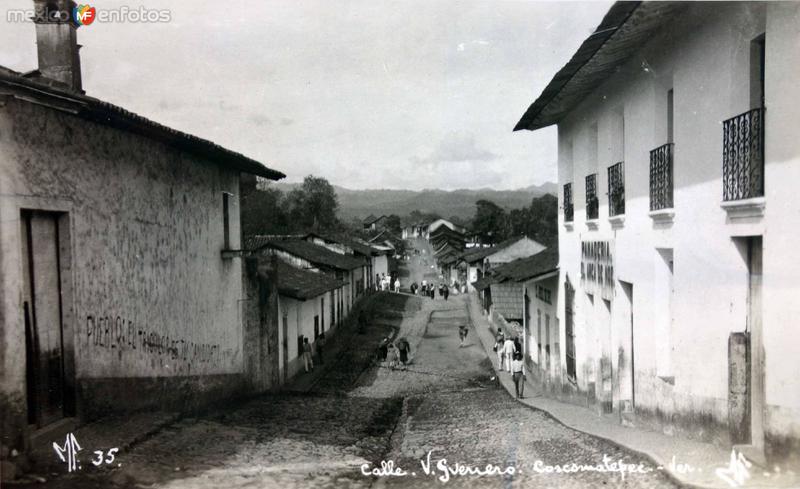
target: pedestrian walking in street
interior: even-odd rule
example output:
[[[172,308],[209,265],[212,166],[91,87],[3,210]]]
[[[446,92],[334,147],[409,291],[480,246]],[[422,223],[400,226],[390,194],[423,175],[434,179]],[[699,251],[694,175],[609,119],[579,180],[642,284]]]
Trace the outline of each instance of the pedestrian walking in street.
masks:
[[[503,345],[504,361],[508,372],[511,372],[511,363],[513,356],[516,352],[516,348],[514,342],[511,337],[507,337]]]
[[[521,344],[519,336],[515,336],[513,340],[515,348],[515,352],[522,354],[523,353],[522,344]]]
[[[312,349],[307,337],[303,338],[303,350],[302,354],[304,363],[305,371],[307,373],[314,368],[312,354]]]
[[[445,286],[444,285],[443,293],[445,301],[447,301],[449,296],[449,287]]]
[[[387,356],[386,361],[389,368],[393,370],[397,364],[397,350],[393,344],[389,343],[387,346]]]
[[[468,333],[468,328],[467,326],[463,324],[459,326],[460,347],[463,347]]]
[[[516,396],[518,399],[522,399],[524,394],[524,385],[526,377],[522,353],[517,353],[515,353],[511,365],[512,376],[515,386]]]
[[[503,349],[505,338],[504,333],[499,327],[495,336],[496,341],[494,346],[494,350],[497,355],[498,359],[498,370],[503,371],[503,360],[504,358]]]
[[[395,293],[396,292],[400,293],[400,283],[399,278],[396,278],[394,284]]]
[[[410,346],[407,340],[403,338],[397,342],[397,347],[399,358],[400,363],[404,366],[406,366],[408,362],[408,356],[410,352]]]
[[[322,332],[316,341],[317,353],[319,364],[324,364],[323,355],[323,350],[326,343],[325,334],[326,333]]]
[[[388,338],[384,338],[379,346],[378,351],[378,362],[384,362],[387,360],[388,352],[388,348],[390,344]]]

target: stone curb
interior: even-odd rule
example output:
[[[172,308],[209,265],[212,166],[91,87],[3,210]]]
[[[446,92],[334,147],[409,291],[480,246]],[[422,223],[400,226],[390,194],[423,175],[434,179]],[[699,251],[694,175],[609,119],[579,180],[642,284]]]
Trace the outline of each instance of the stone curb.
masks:
[[[667,478],[672,482],[682,487],[701,489],[721,489],[727,487],[723,485],[708,485],[696,483],[683,479],[679,475],[668,468],[669,466],[668,462],[661,461],[659,456],[627,445],[603,435],[595,433],[579,427],[574,426],[558,418],[558,416],[549,410],[536,406],[525,403],[523,399],[517,399],[515,395],[511,392],[511,388],[503,383],[494,361],[491,361],[492,368],[497,376],[498,381],[505,391],[507,395],[521,404],[535,411],[540,412],[565,427],[572,430],[589,435],[602,440],[612,445],[630,452],[650,461],[656,466],[664,467],[662,471]],[[491,359],[495,353],[491,351],[479,330],[481,326],[473,321],[472,314],[472,307],[471,298],[468,294],[466,304],[468,317],[479,337],[484,350]]]

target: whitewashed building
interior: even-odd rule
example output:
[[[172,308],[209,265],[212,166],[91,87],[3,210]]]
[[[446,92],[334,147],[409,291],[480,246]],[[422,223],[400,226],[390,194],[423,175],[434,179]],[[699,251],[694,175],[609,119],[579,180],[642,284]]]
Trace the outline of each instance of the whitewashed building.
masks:
[[[642,425],[650,423],[668,433],[684,434],[724,444],[741,444],[748,453],[776,458],[798,454],[800,439],[800,389],[797,318],[800,314],[800,262],[796,257],[800,204],[796,191],[800,175],[800,4],[793,2],[682,3],[618,2],[526,112],[515,128],[533,130],[558,124],[560,202],[559,231],[560,270],[557,311],[560,329],[560,364],[564,377],[562,395],[588,401]]]

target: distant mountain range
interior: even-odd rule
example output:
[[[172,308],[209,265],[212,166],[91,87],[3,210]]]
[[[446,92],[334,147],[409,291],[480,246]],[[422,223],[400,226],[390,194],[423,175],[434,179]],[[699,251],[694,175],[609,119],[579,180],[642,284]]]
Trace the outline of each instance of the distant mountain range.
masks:
[[[546,194],[557,195],[557,184],[550,182],[538,186],[534,185],[524,188],[513,190],[475,189],[461,189],[449,191],[436,189],[425,189],[420,191],[377,189],[355,190],[334,186],[338,196],[340,206],[339,215],[341,219],[363,218],[371,214],[378,216],[394,214],[401,216],[405,216],[416,210],[426,213],[436,213],[445,218],[455,216],[465,219],[473,217],[475,212],[475,202],[482,199],[489,200],[506,209],[522,208],[530,205],[532,199]],[[272,187],[287,192],[301,184],[298,183],[271,183]]]

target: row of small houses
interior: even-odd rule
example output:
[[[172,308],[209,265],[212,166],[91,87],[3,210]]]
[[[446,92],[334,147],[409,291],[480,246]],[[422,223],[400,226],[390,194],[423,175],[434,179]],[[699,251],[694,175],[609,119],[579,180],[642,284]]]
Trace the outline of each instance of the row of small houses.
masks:
[[[260,340],[254,337],[254,341],[267,341],[268,347],[251,358],[260,365],[253,368],[261,380],[260,388],[271,389],[283,384],[303,369],[301,358],[303,341],[307,339],[316,352],[316,342],[324,332],[328,338],[349,317],[358,300],[366,293],[375,289],[382,276],[391,274],[392,251],[383,246],[374,246],[354,238],[324,236],[314,233],[298,236],[253,236],[245,239],[243,250],[239,252],[248,262],[245,284],[249,298],[246,315],[251,321],[260,321],[264,326],[260,332],[265,336]],[[277,301],[268,301],[277,291]]]

